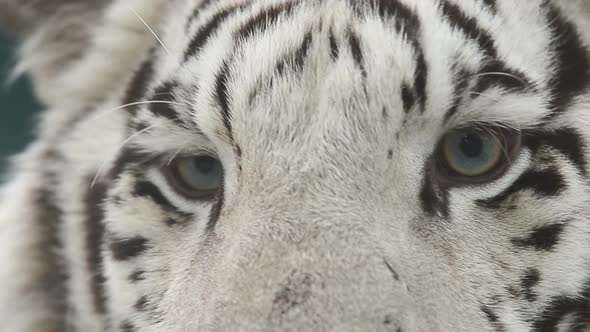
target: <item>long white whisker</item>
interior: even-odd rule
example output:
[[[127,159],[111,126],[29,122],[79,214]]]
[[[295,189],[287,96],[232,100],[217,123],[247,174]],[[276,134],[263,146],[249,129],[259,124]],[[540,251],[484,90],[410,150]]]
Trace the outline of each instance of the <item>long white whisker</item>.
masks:
[[[149,101],[144,101],[134,102],[118,106],[114,108],[103,111],[98,110],[97,114],[96,114],[92,116],[88,118],[94,120],[95,120],[101,117],[116,111],[119,110],[134,106],[140,105],[151,104],[168,104],[182,106],[187,106],[187,104],[162,100],[153,100]]]
[[[526,86],[527,84],[527,82],[523,79],[522,78],[512,74],[503,72],[482,72],[484,73],[479,73],[472,76],[472,78],[476,78],[484,76],[503,76],[515,79],[521,83]]]
[[[136,132],[128,137],[116,150],[117,152],[124,148],[127,144],[135,138],[144,133],[152,129],[158,125],[153,125],[145,128],[141,130]],[[91,184],[90,188],[93,188],[96,183],[98,179],[102,174],[107,165],[112,161],[108,160],[104,162],[103,162],[101,166],[99,168]]]
[[[164,49],[168,54],[168,55],[172,56],[172,54],[155,32],[149,25],[141,16],[136,10],[130,7],[130,9],[145,26],[157,40],[159,43]]]
[[[496,97],[498,96],[494,96],[487,94],[481,93],[473,91],[471,91],[467,92],[471,95],[475,95],[485,97],[492,99],[498,98]]]

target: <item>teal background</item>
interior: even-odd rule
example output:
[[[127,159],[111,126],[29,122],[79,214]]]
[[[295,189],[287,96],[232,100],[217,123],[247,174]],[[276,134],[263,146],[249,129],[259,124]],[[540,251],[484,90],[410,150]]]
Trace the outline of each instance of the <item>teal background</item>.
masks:
[[[32,137],[32,131],[35,121],[35,115],[40,107],[33,96],[31,89],[30,83],[26,78],[22,78],[12,83],[8,81],[10,72],[15,64],[15,42],[9,38],[0,34],[0,174],[6,170],[8,158],[18,152],[23,150]]]

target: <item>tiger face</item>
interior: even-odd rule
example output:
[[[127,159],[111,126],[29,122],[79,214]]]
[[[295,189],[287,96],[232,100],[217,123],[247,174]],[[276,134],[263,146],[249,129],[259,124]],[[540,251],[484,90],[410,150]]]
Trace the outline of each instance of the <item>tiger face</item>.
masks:
[[[416,1],[178,1],[162,4],[149,21],[133,8],[122,7],[109,13],[128,13],[130,20],[156,30],[139,54],[121,44],[132,67],[93,111],[73,118],[66,138],[56,138],[58,155],[45,154],[55,180],[65,226],[61,243],[65,258],[67,310],[73,328],[124,331],[270,330],[503,331],[581,331],[590,327],[590,216],[587,160],[590,118],[590,50],[586,4],[561,5],[547,0],[515,1],[438,0]],[[73,226],[76,220],[86,220],[84,226]]]

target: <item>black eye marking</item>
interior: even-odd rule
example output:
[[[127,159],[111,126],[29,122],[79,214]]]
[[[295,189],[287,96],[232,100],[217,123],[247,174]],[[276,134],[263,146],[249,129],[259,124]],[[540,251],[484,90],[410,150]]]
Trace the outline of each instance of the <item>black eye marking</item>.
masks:
[[[135,237],[119,239],[114,239],[111,241],[110,248],[114,259],[119,261],[128,260],[136,257],[140,255],[149,248],[149,242],[146,238],[139,236],[135,236]]]
[[[541,197],[554,197],[566,187],[565,182],[561,174],[554,168],[549,169],[540,171],[529,171],[524,173],[508,188],[503,192],[496,196],[488,199],[479,200],[476,202],[479,206],[491,209],[499,208],[515,194],[526,190],[530,190],[535,194]]]
[[[135,190],[134,194],[139,197],[148,197],[156,204],[168,210],[177,211],[177,208],[165,197],[157,186],[150,182],[146,181],[138,181],[135,186]]]
[[[538,251],[548,251],[553,249],[559,242],[560,236],[563,231],[565,227],[565,223],[557,223],[555,224],[549,225],[536,228],[531,231],[528,237],[524,238],[513,238],[511,241],[513,245],[518,247],[525,248],[530,248],[534,249]]]

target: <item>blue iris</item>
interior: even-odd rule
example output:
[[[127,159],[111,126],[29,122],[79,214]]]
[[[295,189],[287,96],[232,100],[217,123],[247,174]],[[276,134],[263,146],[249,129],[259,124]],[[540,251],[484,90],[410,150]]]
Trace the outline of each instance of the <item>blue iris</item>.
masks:
[[[482,175],[491,170],[496,166],[501,159],[502,153],[502,145],[498,137],[492,133],[480,130],[456,130],[446,135],[443,144],[444,156],[448,164],[452,170],[461,175],[470,177]]]

